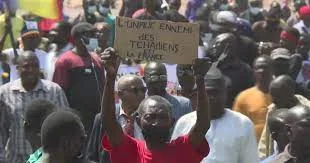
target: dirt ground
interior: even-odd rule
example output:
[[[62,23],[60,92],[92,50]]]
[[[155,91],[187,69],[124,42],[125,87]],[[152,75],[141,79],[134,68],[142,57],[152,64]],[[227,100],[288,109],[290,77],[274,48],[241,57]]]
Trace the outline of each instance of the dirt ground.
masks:
[[[64,0],[64,12],[72,18],[73,18],[77,16],[81,13],[82,13],[82,0]],[[121,6],[122,1],[120,0],[116,0],[116,9],[112,9],[112,12],[114,15],[118,15],[118,12]],[[188,0],[182,0],[181,2],[182,4],[180,10],[181,13],[184,13],[186,6]],[[268,7],[272,1],[273,0],[263,0],[263,2],[264,8],[268,8]],[[278,0],[279,2],[284,0]]]

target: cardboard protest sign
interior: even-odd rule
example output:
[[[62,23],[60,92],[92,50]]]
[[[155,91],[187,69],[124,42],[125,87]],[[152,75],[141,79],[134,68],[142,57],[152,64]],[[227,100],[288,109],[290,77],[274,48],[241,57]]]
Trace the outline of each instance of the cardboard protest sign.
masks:
[[[114,48],[118,51],[118,55],[129,58],[143,60],[165,62],[163,63],[186,64],[192,64],[192,61],[197,57],[199,41],[199,25],[191,23],[180,23],[164,21],[154,20],[139,20],[122,17],[117,17],[115,25],[116,26],[115,33],[115,37]]]

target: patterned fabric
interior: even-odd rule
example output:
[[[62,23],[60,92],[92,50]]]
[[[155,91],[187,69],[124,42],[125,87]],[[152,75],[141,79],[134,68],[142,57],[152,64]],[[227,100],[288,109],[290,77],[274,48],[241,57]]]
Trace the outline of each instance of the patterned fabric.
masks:
[[[268,106],[268,111],[266,119],[266,122],[262,133],[261,136],[258,147],[259,149],[259,155],[260,159],[263,159],[273,154],[274,152],[274,142],[271,137],[269,129],[267,126],[268,122],[268,116],[271,111],[274,110],[278,109],[276,105],[274,103]],[[297,97],[298,103],[295,105],[302,105],[309,106],[310,108],[310,101],[304,97],[300,95],[295,95],[296,99]]]
[[[55,104],[59,108],[63,108],[69,105],[65,95],[61,88],[56,84],[46,80],[40,80],[35,88],[31,91],[26,91],[23,87],[20,79],[9,83],[0,87],[0,162],[3,162],[5,157],[8,163],[24,163],[26,160],[28,155],[32,153],[31,147],[29,143],[25,138],[23,124],[23,116],[25,111],[25,107],[34,99],[42,99],[49,100]]]

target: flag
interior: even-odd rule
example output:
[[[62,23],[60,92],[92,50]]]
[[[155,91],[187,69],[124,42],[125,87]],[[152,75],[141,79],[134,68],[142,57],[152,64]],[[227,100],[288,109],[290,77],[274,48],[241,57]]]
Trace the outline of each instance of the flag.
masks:
[[[58,0],[17,0],[19,5],[19,8],[26,10],[34,14],[43,18],[54,19],[59,19],[60,15],[60,12],[62,12],[58,7]],[[12,0],[8,0],[10,1]]]

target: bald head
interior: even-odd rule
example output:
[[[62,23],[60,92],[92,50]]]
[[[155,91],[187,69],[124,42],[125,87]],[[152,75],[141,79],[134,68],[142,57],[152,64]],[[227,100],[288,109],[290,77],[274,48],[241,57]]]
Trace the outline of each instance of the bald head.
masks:
[[[152,71],[154,71],[160,74],[162,74],[166,75],[167,71],[166,73],[166,68],[164,64],[163,63],[155,62],[150,62],[148,63],[147,63],[144,69],[144,72],[147,74],[151,72]]]
[[[296,106],[295,106],[289,109],[288,114],[289,114],[288,121],[288,122],[292,124],[307,118],[310,118],[310,108],[307,106],[302,105],[298,105]]]
[[[289,108],[295,106],[297,102],[295,96],[294,97],[295,89],[295,83],[293,79],[287,75],[280,75],[272,81],[269,87],[269,90],[272,97],[273,101],[278,107],[285,108]]]
[[[139,107],[138,110],[139,115],[141,115],[141,116],[148,112],[153,112],[158,109],[163,110],[165,112],[169,113],[171,115],[172,106],[170,102],[164,98],[160,96],[154,95],[155,96],[150,96],[146,98],[141,102]]]
[[[119,90],[126,89],[132,87],[139,88],[143,87],[143,82],[138,76],[134,75],[124,75],[126,76],[122,76],[118,81],[118,85],[117,86]]]

